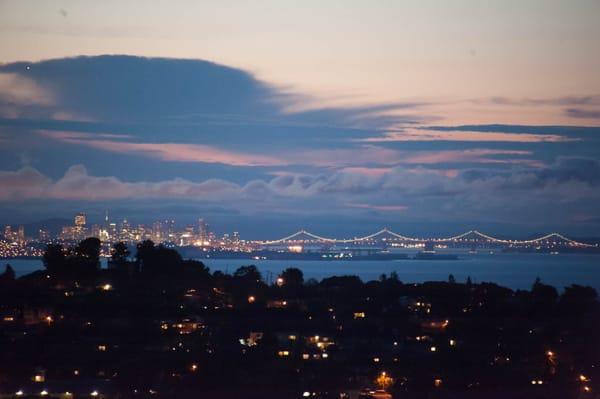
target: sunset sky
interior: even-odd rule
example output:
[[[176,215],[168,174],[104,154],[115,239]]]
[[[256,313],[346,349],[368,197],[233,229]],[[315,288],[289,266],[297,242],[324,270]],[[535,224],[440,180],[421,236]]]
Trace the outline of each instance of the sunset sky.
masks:
[[[145,224],[170,215],[183,225],[203,217],[219,231],[236,229],[250,237],[264,238],[305,228],[326,234],[359,234],[387,225],[403,233],[456,232],[475,227],[501,234],[524,235],[558,230],[573,235],[598,235],[600,221],[600,2],[594,0],[448,1],[56,1],[0,0],[0,153],[0,220],[4,223],[27,223],[86,211],[97,222],[108,208],[114,216]]]

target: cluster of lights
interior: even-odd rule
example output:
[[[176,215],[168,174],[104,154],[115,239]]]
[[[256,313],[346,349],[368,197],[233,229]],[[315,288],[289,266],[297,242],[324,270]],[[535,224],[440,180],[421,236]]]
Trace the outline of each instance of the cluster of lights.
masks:
[[[317,242],[338,243],[346,243],[369,242],[384,234],[390,235],[401,241],[417,242],[421,243],[425,241],[447,242],[458,241],[474,242],[481,239],[485,240],[489,242],[516,245],[520,245],[542,243],[548,243],[555,246],[563,242],[573,246],[588,247],[593,246],[588,244],[583,243],[570,239],[559,233],[555,232],[530,240],[510,240],[500,239],[480,232],[476,230],[472,230],[455,236],[442,238],[425,238],[409,237],[391,231],[387,227],[377,232],[363,237],[355,237],[351,239],[340,239],[324,237],[302,230],[288,236],[275,240],[259,242],[257,243],[269,245],[290,242],[308,243],[315,239]],[[296,239],[303,235],[309,237],[309,240]]]
[[[50,395],[50,393],[47,389],[43,389],[43,390],[39,392],[39,395],[44,397]],[[100,394],[97,390],[93,390],[89,395],[93,397],[97,397],[101,395]],[[15,392],[15,396],[20,397],[25,395],[24,391],[20,389],[21,390],[19,390]],[[73,393],[69,391],[65,391],[63,394],[64,396],[71,397],[73,396]]]

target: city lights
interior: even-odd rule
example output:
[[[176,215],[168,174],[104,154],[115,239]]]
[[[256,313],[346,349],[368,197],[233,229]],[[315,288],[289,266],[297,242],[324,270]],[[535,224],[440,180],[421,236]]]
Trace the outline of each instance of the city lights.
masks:
[[[39,237],[28,237],[22,225],[15,230],[9,225],[5,226],[4,239],[0,239],[0,257],[31,256],[40,257],[43,252],[43,244],[54,241],[66,243],[80,241],[87,237],[97,237],[103,242],[102,256],[110,256],[110,246],[118,242],[135,243],[148,240],[174,247],[198,247],[207,252],[206,257],[210,257],[210,252],[219,251],[247,252],[251,253],[278,245],[286,245],[284,250],[291,254],[305,255],[305,246],[313,244],[371,244],[379,240],[397,246],[416,247],[421,248],[428,242],[435,242],[438,247],[447,247],[448,243],[470,245],[475,242],[514,247],[518,246],[527,247],[533,246],[551,248],[559,247],[580,248],[590,248],[592,245],[570,239],[559,233],[552,233],[528,240],[501,239],[473,230],[454,236],[442,238],[425,238],[411,237],[396,233],[386,228],[369,235],[347,239],[339,239],[321,236],[302,230],[283,238],[271,240],[242,240],[238,232],[218,237],[209,230],[208,224],[201,218],[197,225],[189,224],[178,230],[174,220],[170,219],[155,222],[150,225],[132,225],[126,218],[119,222],[110,221],[107,213],[102,223],[88,225],[88,216],[84,213],[79,213],[74,216],[74,225],[63,227],[59,236],[53,237],[45,230],[40,230]],[[324,255],[333,259],[352,258],[353,252]],[[266,259],[265,255],[254,255],[255,259]],[[276,283],[280,287],[284,281],[277,278]]]

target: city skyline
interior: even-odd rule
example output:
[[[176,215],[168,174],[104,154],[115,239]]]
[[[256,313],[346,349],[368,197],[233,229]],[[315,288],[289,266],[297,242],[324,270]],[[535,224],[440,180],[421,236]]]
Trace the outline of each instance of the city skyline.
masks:
[[[26,234],[24,225],[4,225],[3,236],[5,240],[24,245],[28,241],[50,242],[56,240],[71,242],[83,240],[89,237],[99,238],[106,246],[120,241],[136,243],[146,240],[152,240],[158,243],[170,243],[180,246],[210,246],[211,241],[227,240],[232,239],[237,242],[263,243],[267,245],[298,241],[310,241],[335,244],[348,244],[380,240],[381,235],[390,240],[421,243],[428,241],[441,243],[452,241],[486,241],[490,244],[534,244],[540,242],[552,241],[561,245],[571,245],[577,247],[597,247],[597,237],[585,237],[590,243],[581,242],[565,236],[562,232],[550,232],[539,235],[529,233],[511,237],[489,235],[476,228],[449,236],[432,231],[428,234],[417,236],[399,233],[386,226],[375,232],[349,236],[339,231],[337,237],[325,237],[302,228],[295,232],[280,238],[250,237],[241,241],[240,231],[225,231],[221,228],[214,229],[204,218],[200,217],[195,221],[179,222],[172,218],[156,220],[149,224],[142,224],[130,221],[126,218],[120,219],[110,219],[108,209],[102,222],[88,223],[87,213],[81,212],[74,215],[72,224],[60,226],[60,232],[53,234],[48,227],[39,228],[32,233]]]

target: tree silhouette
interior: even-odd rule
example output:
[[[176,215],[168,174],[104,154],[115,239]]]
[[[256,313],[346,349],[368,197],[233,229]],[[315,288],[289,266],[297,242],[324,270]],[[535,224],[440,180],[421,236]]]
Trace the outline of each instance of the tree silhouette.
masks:
[[[44,252],[43,257],[43,263],[45,267],[49,273],[54,274],[60,273],[64,271],[66,260],[66,254],[65,250],[61,244],[48,244]]]
[[[128,260],[128,259],[131,254],[126,244],[122,242],[116,242],[111,250],[111,260],[114,264],[121,265],[125,264]]]
[[[261,274],[255,265],[251,265],[247,266],[241,266],[235,271],[233,276],[242,280],[250,282],[261,282],[262,278]]]
[[[283,278],[285,286],[292,287],[298,287],[304,284],[304,280],[303,273],[300,269],[296,268],[287,268],[281,273],[280,277]]]
[[[14,281],[16,275],[14,270],[10,264],[6,264],[5,271],[1,274],[0,275],[0,282],[5,283],[9,283]]]
[[[155,246],[154,242],[150,240],[146,240],[141,242],[136,245],[137,250],[136,255],[136,261],[143,267],[146,262],[150,261],[151,258],[154,252]]]
[[[95,265],[99,270],[100,266],[99,258],[101,246],[101,242],[98,238],[94,237],[90,237],[81,241],[74,250],[74,254],[82,260],[87,262],[91,265]]]

